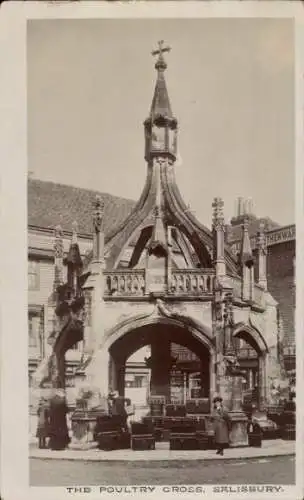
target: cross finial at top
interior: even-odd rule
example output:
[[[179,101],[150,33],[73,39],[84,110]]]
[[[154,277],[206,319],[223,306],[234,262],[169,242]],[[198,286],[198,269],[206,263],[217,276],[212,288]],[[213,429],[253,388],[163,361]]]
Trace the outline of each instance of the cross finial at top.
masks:
[[[171,50],[171,47],[167,45],[168,46],[164,46],[164,40],[160,40],[159,42],[158,40],[158,49],[152,51],[152,55],[155,56],[159,55],[158,56],[158,59],[155,65],[156,69],[166,69],[167,66],[163,57],[163,53],[168,52]]]
[[[169,46],[165,46],[164,48],[164,40],[159,40],[158,43],[159,48],[153,51],[152,50],[152,55],[159,55],[165,52],[169,52],[171,49],[171,47]]]

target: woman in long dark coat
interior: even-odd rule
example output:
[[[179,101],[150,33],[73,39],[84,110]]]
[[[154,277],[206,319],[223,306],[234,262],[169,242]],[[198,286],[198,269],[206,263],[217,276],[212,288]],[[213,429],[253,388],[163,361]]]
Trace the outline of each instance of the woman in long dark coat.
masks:
[[[50,413],[49,436],[50,436],[49,447],[53,450],[60,450],[65,449],[68,445],[70,441],[68,430],[67,421],[67,417],[68,409],[65,397],[64,391],[57,391],[55,395],[51,400],[50,405]]]
[[[229,447],[229,417],[227,413],[224,409],[222,405],[222,398],[216,397],[213,402],[214,404],[214,409],[212,414],[214,430],[215,434],[215,441],[217,450],[216,453],[222,455],[224,454],[224,449]]]
[[[49,435],[49,406],[47,401],[43,398],[42,398],[39,404],[38,411],[37,410],[38,418],[38,422],[37,431],[36,435],[39,441],[39,448],[45,448],[46,446],[46,439]]]

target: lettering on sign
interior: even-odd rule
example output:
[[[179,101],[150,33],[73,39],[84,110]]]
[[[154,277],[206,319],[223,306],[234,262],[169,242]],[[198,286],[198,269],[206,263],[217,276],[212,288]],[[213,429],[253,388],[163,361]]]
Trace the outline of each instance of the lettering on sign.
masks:
[[[98,498],[98,493],[101,498],[105,496],[110,497],[130,495],[129,497],[135,494],[145,495],[146,494],[150,497],[157,498],[163,493],[169,493],[171,498],[172,494],[179,495],[179,498],[184,498],[185,494],[197,494],[196,498],[204,494],[206,499],[212,496],[217,496],[223,499],[223,495],[232,494],[234,499],[235,494],[255,494],[254,497],[258,499],[260,494],[264,495],[263,497],[271,499],[275,496],[282,498],[298,498],[295,485],[265,484],[243,484],[223,485],[219,484],[201,485],[187,485],[182,484],[174,485],[163,485],[155,486],[147,484],[143,486],[139,485],[133,485],[123,486],[111,485],[89,486],[83,487],[79,486],[69,487],[65,487],[65,491],[71,495],[80,495],[85,496],[90,494],[94,494],[94,498]]]
[[[296,237],[296,229],[294,225],[293,226],[289,226],[282,229],[273,231],[269,233],[266,233],[266,242],[267,246],[275,245],[276,244],[294,240]],[[232,244],[231,243],[231,248],[232,252],[236,254],[240,251],[241,247],[241,241],[238,241]],[[253,250],[256,246],[256,237],[251,237],[250,242]]]
[[[295,239],[295,226],[290,226],[283,229],[275,231],[276,232],[269,233],[266,235],[266,239],[267,245],[271,245],[280,242],[289,241]]]

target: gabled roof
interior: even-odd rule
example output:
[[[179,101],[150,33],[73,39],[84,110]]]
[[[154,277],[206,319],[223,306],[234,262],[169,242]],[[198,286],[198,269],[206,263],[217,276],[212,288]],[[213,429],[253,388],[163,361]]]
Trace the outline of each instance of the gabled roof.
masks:
[[[112,231],[116,226],[120,225],[123,221],[130,213],[135,204],[132,200],[122,198],[105,193],[57,183],[35,179],[28,179],[28,225],[44,228],[54,228],[59,223],[64,231],[72,231],[72,223],[77,220],[79,234],[85,234],[90,235],[92,232],[92,205],[97,194],[101,197],[105,205],[104,229],[106,235]]]

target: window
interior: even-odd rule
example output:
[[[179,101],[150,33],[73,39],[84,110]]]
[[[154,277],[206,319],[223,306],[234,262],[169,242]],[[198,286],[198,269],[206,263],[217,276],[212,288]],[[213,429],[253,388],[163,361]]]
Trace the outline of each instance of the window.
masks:
[[[38,345],[39,335],[40,319],[37,315],[29,313],[28,323],[29,333],[29,347],[37,347]]]
[[[28,289],[31,290],[38,290],[39,288],[39,263],[34,261],[28,261]]]
[[[132,376],[127,376],[126,379],[125,384],[127,388],[141,388],[145,386],[147,381],[145,376],[139,375],[140,376],[135,375],[134,377]]]
[[[44,316],[44,312],[42,306],[36,306],[30,305],[28,313],[28,344],[30,349],[40,356],[44,356],[43,334]]]
[[[198,373],[191,373],[189,377],[189,393],[190,399],[193,399],[201,397],[202,388],[201,383],[201,375]]]

